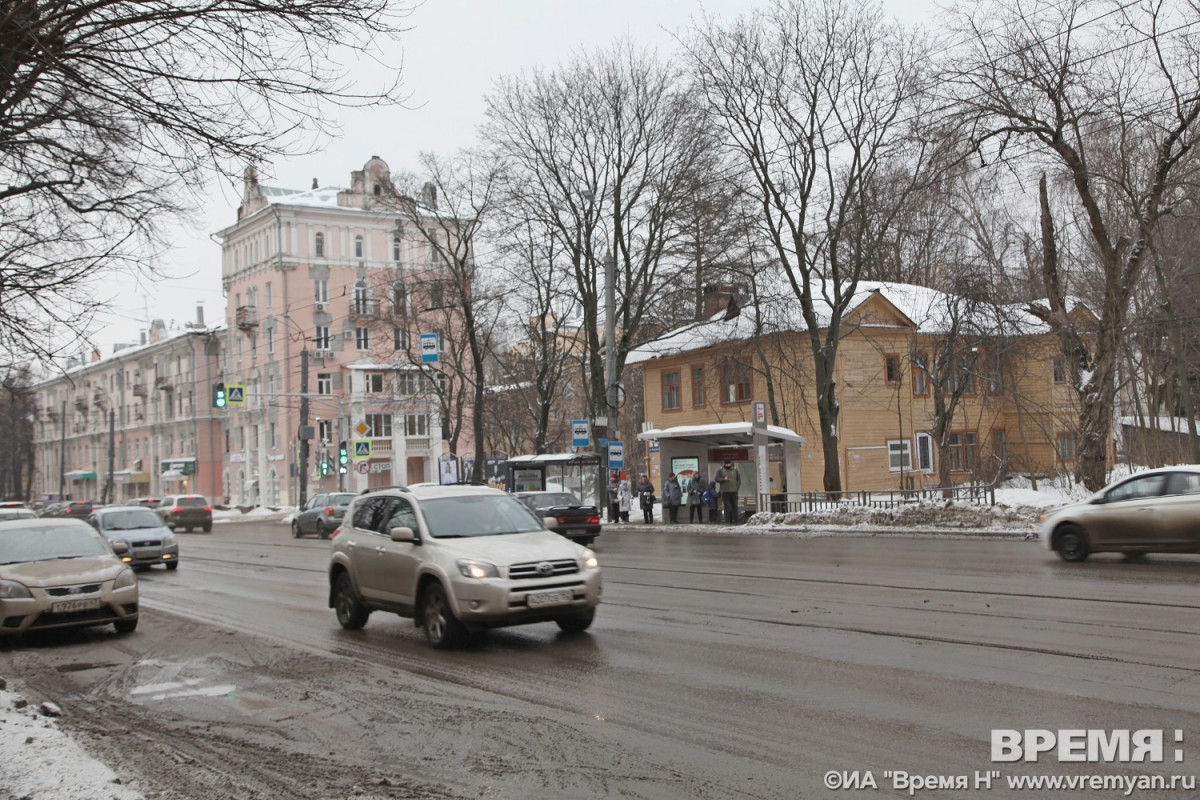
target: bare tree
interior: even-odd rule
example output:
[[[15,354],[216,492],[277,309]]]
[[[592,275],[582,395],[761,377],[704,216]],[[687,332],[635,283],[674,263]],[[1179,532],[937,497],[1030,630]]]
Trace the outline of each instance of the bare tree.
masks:
[[[606,413],[605,355],[603,350],[604,268],[606,257],[615,259],[616,378],[620,381],[627,353],[648,337],[644,325],[650,317],[660,330],[664,320],[655,316],[663,306],[664,297],[683,281],[679,260],[671,256],[671,247],[680,233],[678,215],[691,198],[696,170],[706,151],[703,121],[690,101],[678,70],[622,41],[607,51],[583,56],[554,71],[501,79],[487,100],[486,140],[518,178],[507,200],[525,217],[537,221],[558,240],[558,255],[569,267],[581,310],[589,410],[593,417]],[[690,318],[691,301],[675,303]]]
[[[374,56],[377,46],[400,35],[406,9],[384,0],[257,0],[248,3],[235,0],[10,0],[0,7],[0,347],[8,355],[50,356],[64,343],[60,331],[80,336],[107,298],[97,295],[97,275],[123,269],[151,272],[162,222],[187,210],[192,193],[216,172],[235,180],[243,167],[303,149],[331,131],[330,114],[338,108],[400,101],[396,71],[378,87],[364,88],[350,75],[350,64]],[[32,317],[51,323],[29,326]]]
[[[471,482],[482,484],[486,462],[485,424],[486,388],[486,360],[492,349],[492,340],[501,311],[504,292],[492,271],[478,262],[481,231],[497,197],[500,173],[497,161],[469,151],[449,160],[424,153],[421,157],[422,175],[398,179],[394,190],[407,201],[399,203],[402,231],[425,242],[432,258],[429,270],[412,274],[413,284],[428,305],[427,319],[441,318],[439,337],[451,355],[433,371],[411,350],[412,362],[433,373],[428,376],[442,402],[443,419],[452,425],[450,440],[455,451],[463,423],[469,421],[475,456]]]
[[[1075,476],[1092,490],[1104,485],[1116,390],[1116,368],[1131,296],[1151,255],[1150,241],[1163,216],[1169,214],[1178,168],[1194,146],[1200,114],[1200,65],[1192,21],[1199,9],[1195,3],[1119,3],[1114,0],[996,1],[959,7],[956,25],[969,41],[946,80],[957,84],[957,100],[979,152],[999,158],[1018,151],[1022,163],[1061,179],[1071,190],[1077,225],[1090,246],[1089,261],[1099,284],[1093,308],[1100,321],[1095,331],[1080,329],[1066,289],[1068,264],[1062,257],[1046,176],[1040,182],[1042,280],[1049,305],[1031,305],[1059,337],[1079,398],[1079,446]]]
[[[805,319],[814,366],[814,384],[824,459],[824,487],[829,492],[840,490],[839,406],[835,378],[842,320],[866,266],[879,259],[903,199],[923,170],[924,153],[911,134],[923,58],[918,41],[899,27],[884,22],[878,7],[863,0],[777,0],[766,11],[743,18],[725,29],[710,20],[693,32],[687,47],[710,113],[722,125],[742,168],[749,171],[762,228],[769,237]],[[909,181],[898,183],[884,178],[906,173]]]

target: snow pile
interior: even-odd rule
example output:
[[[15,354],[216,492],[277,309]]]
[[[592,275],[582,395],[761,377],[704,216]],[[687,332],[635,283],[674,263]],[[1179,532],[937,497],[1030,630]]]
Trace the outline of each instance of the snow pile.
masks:
[[[143,795],[124,786],[112,770],[89,756],[63,732],[53,718],[59,709],[49,702],[37,708],[27,703],[21,696],[0,688],[0,800],[143,800]]]

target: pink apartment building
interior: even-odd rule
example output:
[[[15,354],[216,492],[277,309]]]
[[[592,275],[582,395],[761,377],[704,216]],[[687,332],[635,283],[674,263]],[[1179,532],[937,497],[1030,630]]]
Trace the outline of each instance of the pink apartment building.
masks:
[[[431,215],[428,227],[412,209],[425,207],[395,193],[387,163],[373,156],[360,171],[351,172],[350,188],[285,189],[261,185],[252,169],[247,170],[237,222],[220,232],[227,327],[218,380],[225,385],[230,403],[218,413],[223,421],[219,453],[220,495],[229,503],[243,505],[288,505],[314,493],[343,490],[356,492],[372,486],[438,480],[438,461],[444,450],[439,407],[431,387],[440,376],[437,365],[422,364],[417,343],[421,334],[439,333],[436,320],[423,310],[438,305],[426,296],[438,287],[439,255],[428,239],[443,232]],[[301,459],[300,434],[311,434],[307,459]],[[343,467],[337,462],[341,442],[349,449],[349,463]],[[308,399],[307,426],[301,426],[302,399]],[[422,201],[430,207],[437,205],[431,194]]]

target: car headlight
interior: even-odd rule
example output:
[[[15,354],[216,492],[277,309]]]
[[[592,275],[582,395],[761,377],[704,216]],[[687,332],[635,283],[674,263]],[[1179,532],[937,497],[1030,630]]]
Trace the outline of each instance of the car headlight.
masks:
[[[499,572],[497,567],[493,564],[486,562],[477,561],[472,559],[458,559],[456,564],[461,574],[465,577],[479,579],[499,577]]]
[[[125,569],[115,578],[113,585],[114,590],[126,588],[137,585],[137,579],[133,571],[129,569]]]
[[[22,584],[14,581],[0,580],[0,599],[32,598],[32,596],[28,588]]]
[[[599,567],[598,559],[594,551],[585,547],[584,552],[583,564],[585,569],[594,569]]]
[[[176,544],[176,536],[171,532],[169,532],[164,535],[162,539],[163,545],[168,546]]]

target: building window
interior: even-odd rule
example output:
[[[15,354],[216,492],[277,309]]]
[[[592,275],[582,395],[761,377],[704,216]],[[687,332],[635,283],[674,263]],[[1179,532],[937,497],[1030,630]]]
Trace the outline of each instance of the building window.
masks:
[[[1062,384],[1066,383],[1066,363],[1063,357],[1059,356],[1052,359],[1052,366],[1053,382],[1056,384]]]
[[[272,328],[266,328],[267,349],[268,353],[273,354],[274,352],[274,333]]]
[[[428,418],[428,414],[410,414],[406,416],[405,425],[405,436],[427,436],[429,431]]]
[[[438,230],[435,228],[428,228],[426,232],[430,248],[430,261],[434,264],[439,264],[442,260],[442,254],[439,245]]]
[[[393,236],[392,251],[393,261],[398,262],[401,260],[401,238],[398,236]]]
[[[268,281],[265,284],[265,289],[266,307],[271,307],[273,300],[272,283]]]
[[[680,410],[680,373],[677,371],[670,371],[661,373],[662,406],[663,410]]]
[[[269,423],[268,436],[268,448],[273,449],[277,448],[276,427],[276,423]]]
[[[315,256],[322,259],[325,255],[325,238],[323,233],[316,233],[314,239],[314,244]]]
[[[381,373],[366,373],[364,377],[364,391],[367,393],[384,393],[384,375]]]
[[[333,441],[332,426],[332,420],[317,420],[318,434],[318,440],[322,443],[329,443]]]
[[[932,437],[927,433],[916,433],[918,469],[929,474],[933,471],[933,456]]]
[[[405,352],[409,349],[409,336],[406,328],[396,327],[393,329],[394,337],[394,350]]]
[[[1006,431],[1002,429],[992,431],[992,454],[1000,464],[1005,464],[1008,460]]]
[[[886,382],[890,384],[898,384],[900,381],[900,359],[898,355],[885,355],[884,373]]]
[[[361,235],[355,235],[355,257],[360,259],[364,257],[363,236]]]
[[[722,379],[721,400],[723,404],[729,404],[749,401],[751,394],[750,370],[749,365],[734,361],[727,361],[722,367]]]
[[[1077,460],[1077,439],[1074,431],[1065,431],[1057,434],[1055,446],[1057,458],[1061,461],[1065,462]]]
[[[438,309],[445,306],[445,286],[443,281],[435,281],[429,286],[430,306],[431,309]]]
[[[330,331],[329,326],[316,326],[314,339],[315,347],[319,350],[330,349]]]
[[[887,442],[889,455],[889,472],[912,471],[911,450],[911,442],[907,440],[892,440]]]
[[[976,432],[956,432],[948,435],[948,454],[951,470],[960,472],[973,470],[977,464],[978,446]]]
[[[314,282],[314,301],[320,303],[327,303],[329,296],[327,279],[316,279]]]
[[[397,282],[393,287],[393,315],[402,317],[407,315],[407,307],[408,295],[406,285],[402,282]]]
[[[930,378],[928,370],[928,354],[917,354],[912,357],[912,378],[913,392],[914,396],[928,396],[930,392]]]
[[[367,283],[361,279],[354,284],[353,293],[354,314],[359,315],[364,315],[368,313],[369,307],[369,291]]]
[[[970,356],[963,355],[955,358],[944,376],[943,389],[947,395],[971,395],[975,394],[974,377]]]
[[[392,416],[389,414],[367,414],[364,421],[368,429],[366,435],[369,438],[390,438],[392,435]]]
[[[355,334],[356,342],[356,348],[360,351],[364,351],[369,349],[369,327],[361,326],[356,328]]]
[[[990,353],[984,356],[984,382],[984,389],[987,394],[993,396],[1002,396],[1005,392],[1001,363],[1001,356],[997,353]]]
[[[399,394],[406,396],[418,395],[420,383],[420,374],[414,371],[405,371],[398,374],[398,388]]]
[[[694,407],[700,407],[704,406],[706,402],[705,389],[705,371],[703,366],[692,367],[691,373],[692,385],[692,402]]]
[[[318,373],[317,378],[317,393],[320,395],[328,395],[332,394],[332,373]]]

